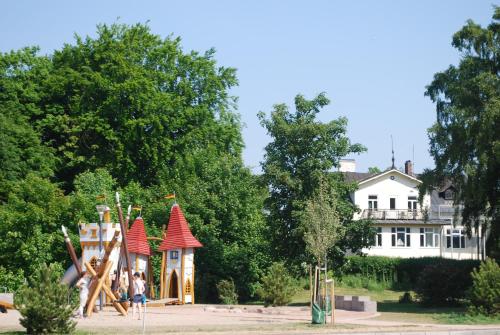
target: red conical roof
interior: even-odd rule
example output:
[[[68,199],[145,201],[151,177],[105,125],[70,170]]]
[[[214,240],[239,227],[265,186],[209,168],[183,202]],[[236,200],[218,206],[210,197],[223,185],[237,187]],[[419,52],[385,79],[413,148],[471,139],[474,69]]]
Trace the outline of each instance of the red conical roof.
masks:
[[[187,222],[178,204],[174,204],[171,209],[171,211],[166,236],[162,242],[158,250],[161,251],[169,250],[178,248],[199,247],[203,246],[192,234],[190,230]]]
[[[135,253],[150,256],[151,254],[151,249],[147,241],[147,236],[145,231],[144,222],[141,217],[137,217],[131,227],[127,232],[127,236],[128,252]]]

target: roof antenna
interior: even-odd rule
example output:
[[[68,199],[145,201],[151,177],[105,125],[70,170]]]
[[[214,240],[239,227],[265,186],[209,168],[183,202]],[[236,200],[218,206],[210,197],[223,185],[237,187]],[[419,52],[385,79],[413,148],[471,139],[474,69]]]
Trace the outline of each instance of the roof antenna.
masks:
[[[394,153],[393,138],[391,133],[391,140],[392,156],[392,165],[391,169],[395,169],[395,162]]]
[[[414,150],[414,143],[412,146],[412,157],[413,171],[415,175],[415,165]]]

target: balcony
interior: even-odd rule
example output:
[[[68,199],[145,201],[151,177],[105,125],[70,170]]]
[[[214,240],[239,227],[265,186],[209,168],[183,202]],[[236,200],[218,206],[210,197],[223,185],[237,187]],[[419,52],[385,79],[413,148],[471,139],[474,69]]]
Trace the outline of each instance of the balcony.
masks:
[[[364,209],[361,214],[362,219],[387,220],[424,220],[426,217],[426,213],[421,210],[397,209]]]

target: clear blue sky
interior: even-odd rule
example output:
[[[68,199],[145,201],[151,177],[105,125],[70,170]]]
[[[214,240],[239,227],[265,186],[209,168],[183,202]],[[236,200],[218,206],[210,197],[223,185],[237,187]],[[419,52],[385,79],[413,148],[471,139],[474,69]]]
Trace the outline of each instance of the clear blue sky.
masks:
[[[367,1],[91,1],[3,1],[0,13],[0,51],[4,52],[30,45],[39,45],[43,54],[49,53],[67,43],[72,43],[74,33],[81,35],[95,35],[95,26],[99,23],[132,23],[148,21],[153,32],[165,36],[171,34],[182,37],[184,49],[203,51],[214,46],[219,64],[237,68],[240,85],[232,91],[239,99],[239,112],[246,126],[243,132],[246,146],[244,153],[245,163],[257,172],[263,156],[263,149],[269,140],[256,117],[258,111],[270,112],[274,103],[292,103],[295,95],[300,92],[310,98],[323,90],[333,102],[320,115],[320,119],[325,121],[342,116],[349,118],[348,133],[352,140],[364,144],[369,152],[355,157],[359,171],[365,171],[370,166],[386,167],[390,165],[390,134],[394,137],[397,166],[402,166],[406,159],[411,159],[413,145],[417,172],[434,164],[428,152],[427,130],[435,118],[435,107],[424,95],[425,86],[431,81],[434,73],[458,62],[459,54],[451,46],[451,36],[470,18],[483,25],[490,23],[494,1],[469,0]]]

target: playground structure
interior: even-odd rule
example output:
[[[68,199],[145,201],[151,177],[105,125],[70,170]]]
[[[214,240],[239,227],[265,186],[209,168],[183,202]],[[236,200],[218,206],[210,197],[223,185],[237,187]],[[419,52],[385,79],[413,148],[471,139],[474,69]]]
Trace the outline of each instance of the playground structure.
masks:
[[[91,276],[88,299],[86,305],[87,316],[91,316],[93,312],[97,311],[96,305],[112,304],[121,315],[126,315],[130,302],[122,298],[117,289],[128,285],[128,297],[133,297],[132,273],[137,271],[150,289],[146,293],[150,299],[158,298],[155,295],[151,258],[152,252],[148,240],[153,239],[162,241],[159,249],[162,253],[160,288],[159,298],[170,304],[194,304],[194,248],[203,246],[192,234],[178,203],[172,206],[167,229],[163,228],[162,237],[147,237],[142,217],[137,217],[129,229],[128,225],[131,211],[130,205],[125,221],[122,214],[119,196],[117,192],[116,202],[120,224],[111,223],[110,207],[103,205],[97,206],[100,218],[100,223],[78,224],[82,256],[78,259],[70,239],[64,226],[62,227],[68,251],[73,263],[63,278],[63,282],[72,285],[82,276],[83,271],[88,272]]]

